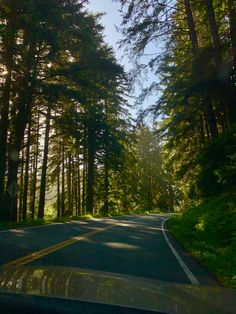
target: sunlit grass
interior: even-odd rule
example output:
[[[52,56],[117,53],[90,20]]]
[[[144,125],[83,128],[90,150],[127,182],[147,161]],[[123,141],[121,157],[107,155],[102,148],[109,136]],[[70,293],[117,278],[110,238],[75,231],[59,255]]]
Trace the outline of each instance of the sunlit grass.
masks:
[[[18,228],[26,227],[37,226],[44,225],[51,222],[43,219],[34,219],[36,220],[31,220],[19,222],[0,222],[0,227],[1,229]]]
[[[236,203],[236,199],[227,195],[209,199],[201,205],[194,207],[182,214],[174,216],[168,221],[168,226],[172,233],[183,245],[186,249],[199,259],[201,263],[205,265],[214,273],[215,273],[220,282],[226,286],[236,288]]]
[[[135,210],[127,212],[126,211],[122,212],[113,212],[106,214],[108,215],[103,215],[99,213],[93,214],[95,215],[89,214],[87,214],[79,216],[70,216],[60,217],[58,218],[53,215],[53,208],[51,211],[48,207],[46,213],[46,214],[44,219],[38,219],[30,220],[19,222],[0,222],[0,229],[4,230],[7,229],[21,228],[28,227],[38,226],[55,223],[63,223],[72,221],[87,220],[96,218],[100,218],[102,219],[107,218],[111,218],[114,216],[135,215],[139,215],[155,213],[159,213],[160,212],[156,210],[154,211],[149,211]]]

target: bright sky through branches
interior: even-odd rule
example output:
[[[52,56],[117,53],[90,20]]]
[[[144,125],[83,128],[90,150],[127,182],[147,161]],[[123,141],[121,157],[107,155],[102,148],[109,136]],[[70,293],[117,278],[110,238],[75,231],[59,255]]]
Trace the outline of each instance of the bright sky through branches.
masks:
[[[88,5],[88,9],[93,12],[98,13],[105,13],[101,19],[101,23],[104,27],[105,41],[114,48],[118,61],[123,65],[126,71],[131,70],[133,66],[131,62],[127,56],[124,56],[124,50],[119,48],[118,42],[122,37],[120,33],[118,33],[116,27],[119,27],[122,21],[121,15],[119,11],[120,9],[120,3],[115,1],[109,0],[89,0],[90,4]],[[151,73],[149,73],[148,78],[142,78],[142,84],[147,87],[151,82],[157,78]],[[148,97],[145,101],[144,108],[146,108],[150,105],[156,100],[157,96],[153,95]],[[135,95],[138,96],[141,92],[141,86],[138,84],[136,84],[135,91]],[[140,108],[136,108],[136,110],[132,111],[131,113],[134,117]],[[146,51],[149,53],[153,52],[153,46],[151,46],[151,50]],[[131,103],[133,101],[128,101]],[[145,56],[144,59],[145,62]]]
[[[121,39],[121,35],[117,32],[116,27],[117,26],[119,26],[122,20],[119,12],[120,6],[118,2],[114,2],[111,0],[90,0],[90,4],[88,6],[89,10],[90,10],[97,13],[105,13],[103,17],[101,19],[101,23],[104,27],[104,29],[105,41],[114,48],[114,50],[119,61],[121,61],[122,56],[123,54],[122,50],[118,49],[118,45],[117,42]],[[126,66],[128,65],[126,61]]]

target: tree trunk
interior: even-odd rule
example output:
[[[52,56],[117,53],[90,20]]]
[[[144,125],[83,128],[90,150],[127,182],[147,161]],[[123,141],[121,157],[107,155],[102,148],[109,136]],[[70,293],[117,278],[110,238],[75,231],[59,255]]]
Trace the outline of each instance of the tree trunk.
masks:
[[[234,96],[233,91],[229,83],[229,77],[228,73],[225,73],[222,55],[221,48],[220,39],[219,35],[218,28],[215,16],[215,13],[212,0],[206,0],[206,5],[208,17],[211,32],[212,44],[213,42],[214,56],[215,62],[218,73],[219,79],[222,86],[222,90],[225,97],[223,101],[224,110],[227,112],[227,116],[230,123],[235,123],[236,121],[236,112]]]
[[[67,160],[67,188],[68,204],[68,216],[70,216],[72,211],[71,196],[71,154],[69,154]]]
[[[31,196],[30,205],[31,219],[34,220],[35,214],[35,207],[36,195],[37,183],[38,165],[39,144],[39,129],[40,127],[39,122],[40,118],[38,113],[37,121],[36,138],[36,140],[35,151],[33,159],[33,167],[31,183],[31,190],[30,194]]]
[[[82,183],[82,214],[85,215],[86,213],[85,203],[86,193],[86,188],[87,170],[87,156],[86,141],[86,130],[84,127],[84,139],[83,156],[83,166]]]
[[[65,215],[65,159],[64,144],[62,144],[62,172],[61,176],[62,180],[62,184],[61,201],[61,212],[63,218]]]
[[[19,195],[18,206],[19,210],[18,215],[18,221],[22,221],[22,217],[23,201],[23,194],[24,178],[24,161],[25,163],[24,149],[22,149],[21,155],[20,160],[21,158],[20,176],[20,188]]]
[[[205,100],[206,98],[205,110],[207,122],[210,134],[212,138],[217,137],[218,135],[218,130],[216,122],[215,116],[212,105],[209,94],[206,91]]]
[[[230,29],[230,34],[232,49],[232,55],[234,67],[236,73],[236,10],[234,5],[233,0],[228,0],[229,19]]]
[[[94,141],[95,137],[95,132],[93,126],[89,125],[88,128],[88,171],[87,186],[86,205],[86,209],[89,213],[93,214],[93,209],[94,203],[93,205],[94,197],[94,177],[95,149],[95,145]]]
[[[45,138],[44,145],[43,161],[42,168],[41,180],[40,189],[39,201],[38,214],[38,218],[40,219],[44,218],[45,197],[46,191],[46,183],[47,165],[48,157],[49,143],[50,123],[50,117],[51,109],[49,104],[47,111],[46,118]]]
[[[198,51],[198,41],[195,26],[193,18],[192,10],[191,9],[190,0],[184,0],[185,9],[186,13],[186,17],[188,25],[189,30],[189,34],[191,42],[193,53],[194,54],[196,54]]]
[[[222,61],[221,48],[219,36],[218,29],[216,21],[214,9],[212,0],[206,0],[206,4],[207,12],[211,33],[212,43],[213,41],[214,54],[215,62],[219,70],[222,65]]]
[[[81,184],[80,167],[80,162],[79,157],[78,155],[77,171],[77,215],[81,215]]]
[[[15,117],[12,121],[11,130],[11,140],[8,151],[9,153],[8,171],[7,186],[7,191],[13,186],[11,185],[17,185],[17,177],[19,161],[19,155],[24,137],[25,130],[31,113],[36,81],[36,71],[37,65],[35,59],[35,55],[36,51],[34,42],[29,49],[29,63],[27,66],[27,70],[25,75],[22,79],[22,91],[19,97],[18,103],[16,102],[14,110],[17,112]],[[5,219],[9,220],[17,221],[17,201],[12,202],[11,196],[6,191],[4,198],[4,202],[5,215],[4,213]]]
[[[71,159],[71,205],[72,215],[76,215],[76,213],[74,213],[75,193],[76,195],[77,189],[77,182],[75,174],[75,167],[74,160],[74,156],[72,156]]]
[[[26,220],[27,216],[27,208],[28,192],[29,174],[29,170],[30,152],[31,132],[31,121],[29,121],[28,128],[27,140],[26,145],[26,149],[25,164],[25,168],[24,172],[25,172],[24,178],[23,197],[23,202],[22,215],[22,219],[25,220]]]
[[[61,209],[60,194],[60,164],[58,161],[57,170],[57,218],[60,218],[61,216]]]
[[[6,158],[7,148],[7,138],[9,123],[9,113],[11,93],[12,74],[13,64],[14,38],[16,34],[12,33],[7,44],[6,54],[7,56],[7,60],[6,64],[7,70],[7,74],[2,94],[1,118],[0,125],[0,183],[0,219],[5,220],[7,217],[7,213],[3,203],[4,199],[5,174],[6,168],[7,156]],[[12,29],[8,30],[12,32]],[[9,29],[11,26],[9,24]]]
[[[17,178],[19,162],[19,157],[22,144],[24,137],[24,133],[28,118],[28,111],[23,113],[25,114],[19,112],[16,118],[12,127],[11,140],[10,139],[9,152],[8,171],[7,184],[7,188],[4,199],[5,213],[5,220],[17,221],[17,201],[12,202],[12,197],[8,192],[12,187],[17,185]],[[30,98],[29,102],[33,100]]]
[[[193,54],[196,55],[198,51],[199,47],[198,46],[198,41],[196,32],[195,25],[193,18],[192,10],[191,9],[190,0],[184,0],[185,7],[186,13],[186,19],[188,24],[190,40],[192,45]],[[215,116],[210,97],[209,93],[207,91],[205,92],[206,96],[204,100],[206,101],[205,106],[206,120],[209,127],[210,133],[212,137],[214,137],[218,135],[218,131]]]
[[[103,214],[106,215],[108,214],[109,210],[109,172],[108,159],[107,152],[104,154],[106,154],[105,158],[104,167],[104,199]]]

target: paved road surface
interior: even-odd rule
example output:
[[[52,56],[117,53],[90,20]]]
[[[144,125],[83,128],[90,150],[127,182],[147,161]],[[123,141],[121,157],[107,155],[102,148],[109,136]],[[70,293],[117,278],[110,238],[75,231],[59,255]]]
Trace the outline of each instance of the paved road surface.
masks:
[[[179,245],[163,227],[163,220],[168,216],[156,214],[151,215],[114,217],[113,219],[101,219],[73,222],[36,227],[24,229],[18,229],[6,231],[0,231],[0,266],[20,266],[24,265],[39,266],[60,266],[77,267],[96,270],[130,275],[155,279],[177,283],[199,283],[205,285],[217,284],[213,276],[194,259],[181,249]]]

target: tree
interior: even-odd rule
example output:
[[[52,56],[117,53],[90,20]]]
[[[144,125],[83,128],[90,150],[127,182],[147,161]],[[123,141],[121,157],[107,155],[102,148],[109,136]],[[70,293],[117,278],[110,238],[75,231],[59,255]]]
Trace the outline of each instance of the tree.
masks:
[[[121,44],[125,45],[127,50],[131,52],[132,56],[143,62],[145,53],[151,43],[159,44],[158,39],[162,38],[164,42],[157,49],[157,56],[149,58],[145,66],[137,63],[136,73],[140,73],[142,69],[148,68],[158,75],[158,81],[151,84],[149,88],[144,89],[141,100],[145,100],[145,95],[158,89],[160,95],[156,102],[147,110],[142,115],[149,113],[162,118],[162,122],[158,124],[158,132],[165,146],[165,150],[169,152],[168,156],[169,164],[182,184],[182,190],[193,197],[193,190],[191,182],[195,182],[203,166],[199,158],[211,142],[218,141],[214,138],[219,137],[221,138],[228,129],[233,129],[235,120],[235,94],[234,60],[234,36],[235,6],[232,1],[220,1],[216,0],[204,1],[180,1],[172,2],[147,0],[142,2],[137,0],[121,1],[123,16],[122,33],[125,37]],[[215,175],[214,180],[218,180]]]

